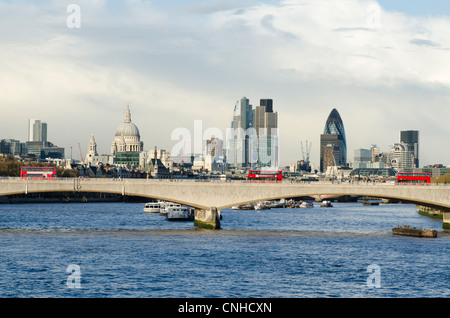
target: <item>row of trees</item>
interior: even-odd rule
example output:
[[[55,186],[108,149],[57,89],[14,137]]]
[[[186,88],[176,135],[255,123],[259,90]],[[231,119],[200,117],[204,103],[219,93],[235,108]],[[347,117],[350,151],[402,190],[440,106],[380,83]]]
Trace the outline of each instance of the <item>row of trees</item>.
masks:
[[[14,158],[10,156],[4,156],[0,158],[0,176],[19,177],[20,175],[20,171],[22,166],[33,167],[56,167],[56,172],[58,177],[78,177],[78,171],[70,169],[66,169],[57,166],[53,164],[38,162],[26,162],[18,161]]]
[[[448,174],[443,175],[438,178],[433,178],[432,182],[441,183],[450,183],[450,173],[446,173]]]

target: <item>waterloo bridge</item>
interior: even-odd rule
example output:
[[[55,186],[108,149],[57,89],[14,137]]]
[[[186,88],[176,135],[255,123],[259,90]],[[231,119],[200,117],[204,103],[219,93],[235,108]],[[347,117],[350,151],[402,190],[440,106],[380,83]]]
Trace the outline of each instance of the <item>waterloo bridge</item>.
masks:
[[[356,196],[395,199],[407,203],[412,203],[437,209],[443,212],[443,228],[450,228],[450,187],[442,184],[416,185],[404,185],[381,183],[342,183],[338,184],[317,182],[313,183],[248,183],[244,181],[211,181],[205,182],[201,180],[133,179],[114,180],[110,179],[81,179],[33,180],[14,178],[0,179],[0,196],[23,194],[55,192],[90,192],[119,194],[129,196],[145,197],[155,199],[180,203],[196,208],[195,219],[195,224],[201,227],[220,228],[220,210],[234,206],[254,202],[287,198],[311,196]]]

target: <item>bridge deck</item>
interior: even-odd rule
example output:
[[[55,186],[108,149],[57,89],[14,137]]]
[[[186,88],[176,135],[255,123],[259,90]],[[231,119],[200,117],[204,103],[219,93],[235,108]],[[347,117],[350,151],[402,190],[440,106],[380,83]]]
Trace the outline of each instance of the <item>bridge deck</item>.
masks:
[[[259,201],[304,196],[331,195],[342,195],[365,196],[396,199],[440,209],[444,211],[450,211],[450,185],[437,184],[421,185],[400,185],[385,183],[328,183],[324,182],[304,183],[287,182],[279,183],[250,183],[246,181],[191,180],[131,179],[116,180],[108,179],[77,179],[65,178],[54,180],[23,180],[19,178],[0,179],[0,195],[7,195],[25,193],[56,192],[70,192],[74,191],[91,192],[116,193],[120,194],[146,197],[182,203],[202,209],[207,209],[214,207],[221,209],[240,204]]]

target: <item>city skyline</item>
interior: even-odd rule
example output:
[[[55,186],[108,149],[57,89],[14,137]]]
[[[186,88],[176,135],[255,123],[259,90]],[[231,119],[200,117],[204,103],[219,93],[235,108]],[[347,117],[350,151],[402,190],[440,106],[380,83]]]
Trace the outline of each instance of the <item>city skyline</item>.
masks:
[[[182,126],[193,131],[194,120],[202,120],[204,129],[214,127],[225,130],[230,121],[235,100],[244,96],[255,101],[265,96],[274,100],[279,116],[280,165],[288,165],[302,157],[300,142],[307,140],[312,142],[311,160],[318,167],[320,138],[324,123],[331,109],[337,108],[345,123],[348,153],[377,144],[383,152],[396,142],[400,131],[420,130],[420,166],[437,163],[450,164],[450,150],[445,146],[450,130],[445,120],[448,116],[450,77],[445,71],[449,65],[450,27],[449,7],[438,1],[415,1],[402,4],[398,2],[349,0],[341,3],[286,1],[196,1],[134,2],[79,1],[81,28],[68,28],[66,21],[70,14],[66,8],[73,2],[31,1],[0,2],[1,27],[12,31],[0,37],[3,46],[1,83],[4,90],[2,97],[3,110],[8,110],[8,120],[2,120],[1,138],[27,139],[27,122],[29,118],[39,118],[49,125],[48,139],[67,150],[76,149],[79,141],[86,150],[91,134],[95,134],[99,153],[109,153],[115,130],[123,117],[124,104],[130,104],[146,150],[154,148],[170,150],[175,141],[170,140],[172,130]]]

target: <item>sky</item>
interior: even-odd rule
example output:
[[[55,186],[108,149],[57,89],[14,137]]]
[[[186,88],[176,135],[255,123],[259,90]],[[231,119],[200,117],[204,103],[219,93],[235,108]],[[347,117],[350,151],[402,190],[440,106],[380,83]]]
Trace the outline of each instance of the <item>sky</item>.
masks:
[[[26,141],[28,118],[40,119],[48,124],[48,140],[66,149],[66,157],[80,158],[78,142],[84,155],[92,132],[95,136],[99,154],[109,153],[116,129],[123,121],[127,103],[131,107],[132,120],[139,128],[145,150],[162,149],[169,151],[180,141],[171,134],[181,127],[194,133],[194,123],[201,121],[203,130],[214,128],[225,132],[230,125],[236,101],[246,96],[254,107],[264,98],[272,98],[279,120],[280,164],[287,165],[303,158],[301,143],[311,142],[311,161],[318,167],[320,137],[329,114],[335,107],[342,117],[346,131],[349,162],[353,160],[354,150],[377,145],[383,153],[399,140],[400,130],[420,130],[420,166],[438,163],[450,165],[449,137],[450,133],[450,0],[377,1],[361,0],[273,0],[269,1],[237,0],[160,0],[156,1],[72,0],[10,1],[0,0],[0,139],[12,138]]]

